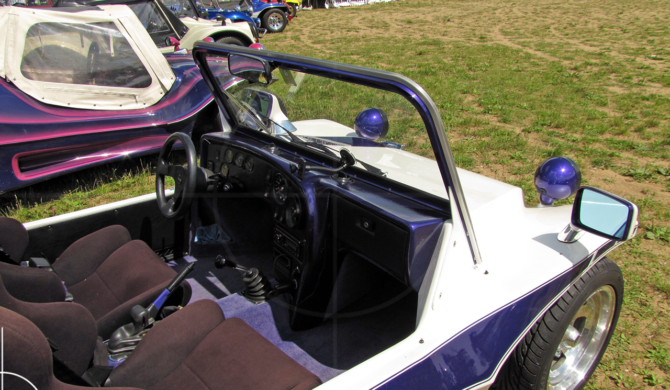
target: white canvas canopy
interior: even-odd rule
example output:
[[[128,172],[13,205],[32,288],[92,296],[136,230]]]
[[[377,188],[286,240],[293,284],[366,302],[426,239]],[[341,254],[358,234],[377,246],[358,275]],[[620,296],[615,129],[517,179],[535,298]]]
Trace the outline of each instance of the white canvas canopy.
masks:
[[[158,50],[144,27],[133,12],[126,5],[110,5],[95,7],[34,9],[19,7],[0,7],[0,75],[27,94],[43,103],[74,108],[108,110],[120,110],[135,109],[150,106],[158,102],[172,87],[175,77],[166,59]]]

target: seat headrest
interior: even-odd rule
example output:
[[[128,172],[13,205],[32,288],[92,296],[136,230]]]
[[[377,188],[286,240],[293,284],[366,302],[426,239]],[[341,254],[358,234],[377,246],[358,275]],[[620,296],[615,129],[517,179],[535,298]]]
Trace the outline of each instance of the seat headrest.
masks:
[[[22,223],[14,219],[6,217],[0,217],[0,245],[7,256],[8,255],[17,264],[21,262],[27,248],[29,240],[28,234]]]
[[[20,390],[49,389],[53,375],[51,350],[45,337],[39,329],[30,321],[24,317],[10,310],[0,307],[0,327],[2,331],[2,346],[4,354],[4,385],[6,389]]]

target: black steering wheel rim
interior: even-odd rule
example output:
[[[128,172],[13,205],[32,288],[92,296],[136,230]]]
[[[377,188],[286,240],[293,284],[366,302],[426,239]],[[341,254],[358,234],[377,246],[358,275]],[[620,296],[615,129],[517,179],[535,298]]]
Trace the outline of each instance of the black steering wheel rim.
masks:
[[[166,140],[162,147],[158,157],[156,175],[156,190],[158,206],[164,216],[168,218],[175,219],[183,217],[189,209],[195,193],[196,186],[197,168],[195,147],[190,137],[184,133],[178,132],[170,135]],[[187,163],[186,167],[173,165],[169,165],[166,160],[174,145],[177,141],[181,141],[186,154]],[[165,193],[165,176],[173,177],[175,181],[175,190],[171,199],[168,201]]]

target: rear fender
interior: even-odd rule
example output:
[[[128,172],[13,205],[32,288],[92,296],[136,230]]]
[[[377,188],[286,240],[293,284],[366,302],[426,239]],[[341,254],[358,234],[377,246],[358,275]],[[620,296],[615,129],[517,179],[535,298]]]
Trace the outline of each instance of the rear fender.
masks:
[[[261,18],[265,15],[264,14],[273,9],[278,9],[282,11],[286,14],[288,14],[289,10],[288,6],[281,4],[271,3],[273,4],[269,4],[265,7],[258,13],[258,17]]]
[[[246,21],[255,24],[254,20],[246,14],[242,12],[235,11],[229,12],[231,11],[224,11],[223,14],[226,19],[229,19],[234,22],[242,21]]]

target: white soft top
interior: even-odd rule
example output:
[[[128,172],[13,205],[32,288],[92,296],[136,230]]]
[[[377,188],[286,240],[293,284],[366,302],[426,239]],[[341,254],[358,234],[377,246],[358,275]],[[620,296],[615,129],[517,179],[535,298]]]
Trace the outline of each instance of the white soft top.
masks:
[[[30,96],[44,103],[73,108],[109,110],[126,110],[150,106],[158,102],[171,88],[176,78],[165,57],[161,54],[143,25],[127,5],[107,5],[109,6],[70,8],[48,8],[0,7],[0,75]]]

